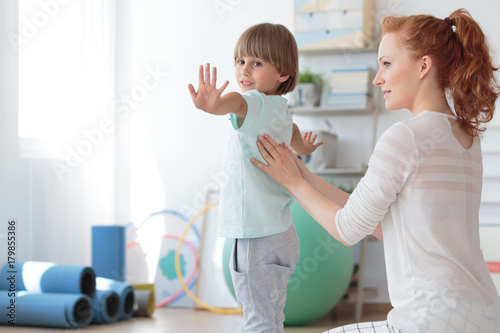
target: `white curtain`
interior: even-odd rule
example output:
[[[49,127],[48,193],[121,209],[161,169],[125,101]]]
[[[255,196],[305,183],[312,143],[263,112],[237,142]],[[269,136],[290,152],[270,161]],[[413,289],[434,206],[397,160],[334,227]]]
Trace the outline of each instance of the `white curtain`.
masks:
[[[9,35],[11,42],[18,44],[19,73],[19,109],[18,130],[20,155],[29,161],[28,183],[29,191],[29,215],[30,233],[28,237],[31,249],[31,260],[46,260],[68,263],[90,264],[91,226],[98,224],[114,224],[114,178],[115,32],[115,0],[50,0],[46,1],[24,0],[19,2],[19,30],[17,35]]]

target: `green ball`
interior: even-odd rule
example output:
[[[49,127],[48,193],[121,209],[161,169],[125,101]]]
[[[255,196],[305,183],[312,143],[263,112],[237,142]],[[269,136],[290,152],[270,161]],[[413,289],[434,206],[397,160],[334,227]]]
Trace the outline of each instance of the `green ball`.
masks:
[[[291,209],[300,244],[300,259],[288,283],[287,290],[287,298],[284,310],[285,318],[285,325],[290,326],[302,325],[315,320],[325,315],[338,304],[350,284],[353,271],[353,249],[345,246],[336,240],[301,207],[299,203],[295,202]],[[224,276],[228,287],[233,295],[235,295],[229,268],[229,260],[234,240],[226,239],[223,252],[223,262]],[[335,221],[332,216],[332,224]]]

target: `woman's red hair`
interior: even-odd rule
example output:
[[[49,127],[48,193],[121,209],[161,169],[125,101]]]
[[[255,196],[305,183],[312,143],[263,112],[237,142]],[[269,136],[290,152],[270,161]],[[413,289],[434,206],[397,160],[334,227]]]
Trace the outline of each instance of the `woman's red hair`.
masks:
[[[438,82],[443,89],[451,95],[455,112],[462,126],[470,135],[475,136],[486,129],[480,125],[488,122],[493,118],[495,103],[500,91],[499,85],[493,73],[499,68],[493,66],[486,39],[479,25],[465,9],[458,9],[445,20],[428,15],[416,15],[404,17],[386,17],[382,24],[382,34],[396,32],[401,34],[405,46],[415,53],[417,59],[426,55],[430,56],[437,69],[437,76]]]

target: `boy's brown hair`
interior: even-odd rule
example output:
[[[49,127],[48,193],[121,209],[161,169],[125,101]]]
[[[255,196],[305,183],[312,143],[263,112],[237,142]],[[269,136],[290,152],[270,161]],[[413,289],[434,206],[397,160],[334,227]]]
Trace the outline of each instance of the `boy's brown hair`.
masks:
[[[293,34],[284,26],[280,24],[263,23],[252,26],[241,35],[236,44],[234,51],[235,63],[238,58],[245,56],[251,56],[261,59],[277,68],[278,72],[284,75],[289,75],[290,77],[278,87],[277,94],[282,95],[294,90],[297,84],[298,76],[298,48]]]

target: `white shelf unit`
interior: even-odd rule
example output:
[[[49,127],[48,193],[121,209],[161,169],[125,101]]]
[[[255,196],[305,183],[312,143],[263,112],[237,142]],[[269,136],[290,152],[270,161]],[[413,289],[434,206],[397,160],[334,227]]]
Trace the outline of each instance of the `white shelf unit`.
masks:
[[[304,56],[309,58],[318,57],[322,58],[326,55],[334,54],[346,56],[357,53],[367,53],[376,52],[377,47],[370,28],[373,21],[374,5],[374,0],[362,0],[358,9],[361,11],[359,32],[362,34],[361,43],[350,41],[348,36],[343,36],[336,39],[326,39],[307,45],[299,45],[299,52]],[[375,93],[372,97],[367,99],[363,108],[297,107],[290,109],[292,114],[304,116],[319,117],[333,116],[342,117],[355,115],[371,122],[370,153],[375,146],[379,109],[379,94]],[[362,301],[366,298],[377,294],[367,289],[365,294],[364,284],[366,261],[367,242],[369,237],[366,237],[361,243],[360,265],[358,275],[358,285],[355,295],[349,295],[355,304],[355,319],[360,320],[362,312]],[[331,2],[329,8],[324,8],[325,2],[315,2],[311,1],[308,5],[301,8],[295,16],[295,27],[299,27],[298,23],[305,23],[299,20],[302,13],[308,13],[311,17],[319,13],[331,11],[333,6],[339,6],[340,12],[347,16],[352,8],[342,8],[347,4]],[[348,177],[353,176],[361,178],[367,170],[367,165],[360,165],[349,168],[336,168],[311,171],[320,176],[331,176]],[[313,21],[308,19],[310,25],[309,30],[316,28]],[[328,32],[332,29],[328,24],[322,28]],[[340,20],[332,20],[326,22],[344,22]],[[301,27],[298,33],[308,30]],[[369,161],[361,161],[364,163]]]
[[[374,96],[370,97],[366,107],[364,108],[342,108],[320,107],[294,107],[290,108],[292,114],[316,117],[333,116],[351,116],[356,115],[371,116],[371,126],[370,151],[373,151],[376,141],[376,133],[378,121],[379,109],[379,99],[380,94],[374,92]],[[359,273],[357,288],[356,292],[348,295],[347,303],[355,303],[354,320],[360,320],[362,316],[362,312],[363,300],[377,296],[377,290],[371,289],[365,289],[364,285],[366,266],[366,256],[368,241],[375,237],[367,236],[361,242],[361,247]],[[330,176],[334,175],[343,176],[356,176],[363,177],[368,167],[366,163],[358,167],[348,168],[335,168],[319,170],[310,170],[319,176]]]
[[[292,114],[304,116],[324,117],[327,116],[371,116],[370,151],[373,151],[376,141],[376,134],[378,122],[379,108],[379,98],[380,94],[376,93],[371,97],[367,101],[366,107],[362,108],[345,108],[335,107],[337,108],[317,106],[319,107],[291,107],[290,110]],[[333,168],[318,170],[310,170],[317,175],[351,175],[355,176],[362,175],[366,172],[367,164],[363,164],[359,166],[347,168]]]
[[[342,108],[320,107],[294,107],[290,108],[291,114],[304,115],[328,116],[343,115],[364,115],[372,113],[369,109],[373,107],[373,101],[367,105],[367,108]]]
[[[366,171],[368,166],[364,164],[357,168],[329,168],[321,170],[311,170],[314,174],[319,175],[342,175],[363,176]]]

